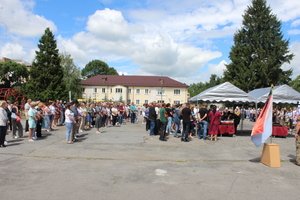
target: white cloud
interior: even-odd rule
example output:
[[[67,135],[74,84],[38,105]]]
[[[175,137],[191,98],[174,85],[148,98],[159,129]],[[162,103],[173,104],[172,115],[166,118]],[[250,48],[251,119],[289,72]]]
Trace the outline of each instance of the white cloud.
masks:
[[[224,71],[226,68],[226,66],[224,65],[229,64],[224,60],[220,61],[218,64],[214,65],[209,65],[208,71],[209,71],[208,77],[210,77],[211,74],[215,74],[220,77],[221,76],[222,76]]]
[[[0,26],[4,27],[8,32],[16,35],[29,37],[41,35],[45,29],[45,28],[49,27],[52,31],[56,31],[56,27],[53,22],[46,19],[42,16],[37,15],[33,13],[32,9],[35,3],[31,0],[1,0],[0,5]]]
[[[26,48],[18,43],[5,43],[0,50],[0,57],[5,57],[16,60],[21,60],[31,63],[35,56],[35,49],[30,49]]]
[[[92,33],[101,38],[101,39],[110,40],[128,39],[129,37],[129,27],[123,16],[121,12],[115,10],[107,9],[107,8],[104,10],[97,10],[94,14],[89,17],[87,24],[87,30]]]
[[[64,50],[74,56],[74,60],[84,65],[93,58],[112,61],[121,60],[128,60],[141,67],[135,71],[144,74],[149,74],[166,75],[178,77],[187,76],[196,72],[206,63],[213,59],[220,57],[222,54],[218,51],[207,50],[181,42],[176,42],[171,35],[163,30],[159,31],[148,31],[135,24],[130,23],[125,20],[121,12],[114,10],[106,9],[104,10],[99,10],[89,17],[87,24],[87,30],[76,34],[70,39],[63,39],[61,36],[58,41]],[[114,27],[109,30],[108,26]]]
[[[299,17],[300,3],[300,1],[298,0],[271,0],[273,1],[268,1],[274,14],[276,14],[280,20],[284,21],[284,22],[295,19]]]
[[[290,47],[291,53],[293,53],[295,55],[293,59],[289,65],[285,65],[285,67],[283,68],[287,69],[292,67],[293,71],[293,78],[294,78],[299,75],[300,75],[300,42],[293,42],[295,43],[291,43]]]
[[[25,52],[23,47],[21,45],[14,43],[8,43],[4,45],[1,49],[0,53],[1,57],[13,58],[14,59],[23,59],[26,54],[26,52]]]
[[[288,34],[291,35],[300,35],[300,29],[292,29],[288,31]]]
[[[291,27],[296,27],[300,26],[300,19],[296,19],[298,20],[294,20],[291,24]]]

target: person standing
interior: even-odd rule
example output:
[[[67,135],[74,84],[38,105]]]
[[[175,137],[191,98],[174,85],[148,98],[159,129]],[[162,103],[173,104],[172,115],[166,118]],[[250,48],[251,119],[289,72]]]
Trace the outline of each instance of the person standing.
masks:
[[[35,108],[36,103],[32,102],[30,104],[30,108],[28,112],[28,116],[29,132],[29,142],[33,142],[33,141],[38,138],[36,138],[35,130],[37,125],[37,118],[36,113],[37,115],[37,110]]]
[[[132,103],[129,109],[130,109],[130,113],[131,123],[135,123],[136,119],[137,115],[136,117],[137,109],[134,103],[132,101]]]
[[[73,142],[77,140],[77,136],[75,135],[77,135],[79,131],[80,121],[80,115],[78,111],[78,107],[79,103],[77,100],[74,100],[71,105],[70,110],[73,112],[74,116],[74,122],[72,130],[71,138]]]
[[[163,103],[159,111],[160,115],[160,120],[161,124],[160,129],[160,136],[159,140],[164,141],[166,141],[166,128],[167,122],[166,113],[165,104]]]
[[[26,122],[25,123],[25,132],[28,132],[29,130],[29,126],[28,119],[29,121],[28,112],[30,108],[30,103],[33,101],[30,99],[28,99],[27,102],[24,107],[25,113]]]
[[[214,105],[213,105],[211,110],[208,115],[209,119],[209,134],[211,137],[211,141],[217,141],[217,137],[219,129],[220,120],[221,116],[221,113],[220,112],[216,110],[216,106]]]
[[[169,134],[167,135],[171,134],[172,128],[173,114],[170,103],[167,103],[166,106],[165,111],[165,115],[167,118],[166,133],[167,134]]]
[[[12,137],[16,139],[20,137],[23,137],[23,127],[21,121],[21,115],[19,111],[18,104],[17,100],[12,106],[12,117],[11,115],[12,119]],[[18,134],[16,134],[16,133],[18,129]]]
[[[183,106],[185,107],[181,110],[181,114],[183,122],[183,131],[181,139],[181,141],[188,142],[189,142],[189,138],[188,137],[191,130],[191,125],[192,111],[191,111],[189,103],[187,103]]]
[[[9,121],[6,110],[7,106],[7,103],[4,101],[0,101],[0,147],[6,147],[6,145],[4,144],[7,131],[8,119]]]
[[[198,126],[198,131],[197,131],[199,139],[201,139],[206,140],[207,134],[208,122],[207,117],[208,119],[208,112],[206,104],[202,104],[201,109],[200,107],[198,114],[197,112]]]
[[[149,115],[148,119],[150,122],[150,136],[151,136],[155,135],[155,128],[156,124],[157,116],[154,105],[152,104],[154,103],[150,103],[149,106]]]
[[[71,110],[70,107],[71,109],[71,104],[69,103],[67,103],[65,107],[66,108],[65,113],[65,117],[63,118],[65,118],[66,134],[66,141],[68,144],[72,144],[73,142],[72,137],[72,133],[74,122],[75,124],[74,114]]]
[[[237,106],[234,111],[234,122],[235,132],[235,136],[237,133],[237,128],[240,122],[241,116],[241,109]]]

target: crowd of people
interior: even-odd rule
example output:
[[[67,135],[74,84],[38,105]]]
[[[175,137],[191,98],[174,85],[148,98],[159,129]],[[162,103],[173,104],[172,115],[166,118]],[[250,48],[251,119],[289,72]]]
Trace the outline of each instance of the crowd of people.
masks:
[[[237,133],[237,129],[241,119],[248,119],[254,123],[261,110],[249,107],[248,109],[237,107],[230,109],[226,107],[218,107],[215,105],[210,105],[210,109],[205,103],[199,106],[197,105],[192,105],[188,103],[180,105],[176,105],[153,103],[149,104],[145,104],[142,108],[144,118],[146,122],[146,130],[149,131],[149,135],[160,135],[159,139],[166,142],[169,135],[174,135],[174,137],[181,137],[181,141],[188,142],[195,136],[201,139],[208,139],[216,141],[219,133],[219,126],[222,122],[231,121],[235,130],[234,132]],[[300,108],[296,107],[290,108],[283,108],[275,107],[273,114],[273,123],[288,126],[291,131],[294,130],[300,115]]]
[[[120,126],[126,122],[137,123],[138,121],[138,107],[133,104],[127,105],[120,103],[103,102],[93,103],[78,102],[77,100],[71,101],[73,102],[53,101],[48,102],[33,101],[29,98],[24,106],[19,106],[18,102],[2,101],[0,103],[0,147],[6,147],[7,143],[5,137],[11,131],[13,140],[23,137],[23,132],[28,133],[28,141],[33,142],[42,136],[42,130],[49,132],[54,130],[58,126],[66,126],[66,142],[69,144],[76,142],[79,134],[94,127],[97,133],[100,133],[102,127],[113,126]],[[23,127],[22,122],[22,118],[25,118],[25,130]]]
[[[236,130],[240,120],[241,115],[241,111],[237,106],[233,113],[227,110],[222,110],[218,109],[216,105],[211,105],[209,110],[207,104],[202,104],[198,109],[198,106],[187,103],[180,105],[176,105],[164,104],[150,103],[143,106],[143,115],[146,122],[146,129],[149,133],[150,136],[156,135],[160,135],[159,139],[166,142],[169,135],[174,135],[174,137],[180,137],[182,142],[189,142],[193,136],[197,136],[200,139],[204,140],[208,139],[216,141],[219,129],[219,125],[222,120],[233,120]]]
[[[219,133],[219,126],[222,121],[232,121],[236,134],[241,118],[244,118],[254,122],[261,109],[256,110],[252,108],[245,109],[237,107],[230,109],[223,107],[219,107],[212,105],[208,108],[208,104],[194,105],[187,103],[180,105],[174,105],[162,103],[151,103],[141,106],[137,106],[133,103],[129,104],[108,102],[86,103],[75,100],[71,102],[56,101],[42,102],[28,99],[25,105],[20,105],[16,102],[2,101],[0,113],[0,147],[6,147],[5,136],[10,131],[12,138],[16,139],[24,136],[24,130],[28,135],[28,141],[33,142],[42,136],[42,130],[49,132],[59,126],[66,126],[66,143],[71,144],[76,142],[78,135],[86,130],[94,129],[97,134],[101,133],[103,127],[112,126],[120,126],[126,122],[137,123],[139,116],[142,116],[142,123],[146,125],[146,131],[148,131],[150,136],[159,135],[160,141],[166,141],[172,135],[180,139],[184,142],[189,142],[194,136],[204,140],[208,139],[216,141]],[[294,128],[300,115],[300,110],[296,108],[279,108],[275,107],[273,115],[273,122]],[[25,129],[23,129],[22,118],[25,118]]]

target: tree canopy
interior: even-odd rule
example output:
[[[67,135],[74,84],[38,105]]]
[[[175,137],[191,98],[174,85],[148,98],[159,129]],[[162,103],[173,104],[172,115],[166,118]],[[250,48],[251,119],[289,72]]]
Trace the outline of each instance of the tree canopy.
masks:
[[[210,78],[209,82],[201,83],[203,82],[195,83],[191,84],[188,89],[189,92],[191,97],[192,97],[211,87],[218,85],[224,82],[223,79],[214,74],[212,74]]]
[[[90,62],[84,67],[84,68],[81,73],[83,74],[81,75],[88,78],[97,75],[118,75],[117,71],[112,67],[110,67],[104,62],[100,60],[94,60]]]
[[[0,87],[3,88],[19,87],[23,85],[21,84],[24,84],[28,78],[29,74],[27,67],[25,65],[17,63],[13,61],[9,61],[7,62],[1,62],[0,65]]]
[[[238,87],[247,92],[255,88],[268,87],[272,84],[276,85],[289,83],[292,72],[292,69],[284,71],[281,67],[284,63],[288,63],[293,59],[293,54],[289,53],[288,47],[289,43],[288,40],[283,39],[283,35],[281,31],[281,23],[272,12],[270,7],[266,5],[266,0],[252,0],[252,5],[248,6],[243,17],[243,23],[241,28],[234,36],[234,44],[231,49],[230,56],[231,63],[226,66],[227,67],[224,73],[224,77],[225,81],[229,81]]]
[[[299,92],[300,92],[300,75],[298,75],[295,79],[291,81],[289,85],[293,88]]]
[[[71,91],[72,96],[77,99],[78,98],[81,96],[81,84],[80,86],[81,78],[81,72],[79,68],[75,65],[71,56],[72,55],[65,54],[61,54],[60,56],[61,64],[64,74],[63,80],[66,87],[66,92],[64,93],[68,93],[68,91]]]
[[[39,48],[36,52],[36,56],[31,68],[30,73],[30,78],[26,86],[27,96],[34,99],[47,100],[61,99],[67,97],[67,95],[65,92],[65,85],[63,80],[62,82],[64,76],[63,69],[60,62],[61,62],[59,55],[59,51],[57,47],[56,41],[52,32],[47,28],[42,36],[39,41],[38,48]]]

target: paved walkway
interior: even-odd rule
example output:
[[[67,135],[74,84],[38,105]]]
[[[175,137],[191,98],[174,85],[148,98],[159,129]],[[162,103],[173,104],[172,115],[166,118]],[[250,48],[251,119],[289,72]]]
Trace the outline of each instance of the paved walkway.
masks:
[[[207,199],[279,199],[299,200],[300,196],[300,168],[293,163],[295,152],[294,138],[275,138],[273,142],[280,144],[281,151],[282,167],[278,169],[269,168],[258,162],[262,149],[255,147],[248,136],[222,137],[216,142],[206,141],[195,139],[188,143],[183,143],[178,139],[171,137],[168,142],[160,142],[157,136],[151,137],[147,135],[143,124],[128,124],[121,127],[114,127],[106,128],[104,133],[97,134],[92,130],[83,133],[80,142],[71,145],[65,144],[64,137],[65,127],[60,127],[40,140],[30,144],[26,139],[10,140],[8,148],[0,148],[0,189],[1,199],[14,200],[69,200],[95,199],[112,200],[153,200],[161,199],[165,200],[186,199],[192,200]],[[8,140],[12,137],[8,136]]]

